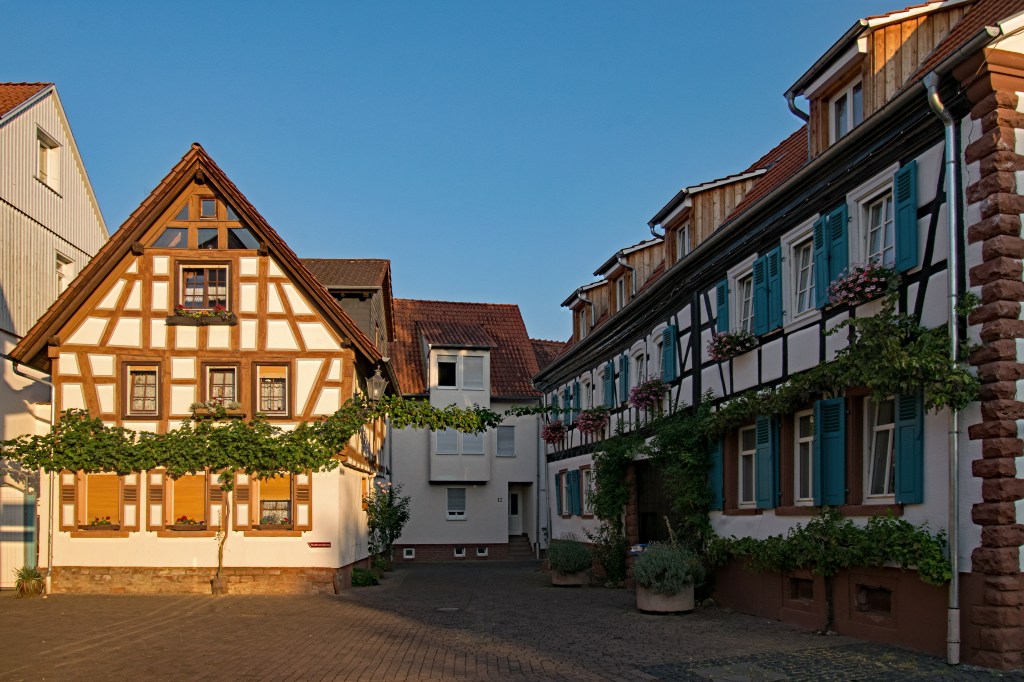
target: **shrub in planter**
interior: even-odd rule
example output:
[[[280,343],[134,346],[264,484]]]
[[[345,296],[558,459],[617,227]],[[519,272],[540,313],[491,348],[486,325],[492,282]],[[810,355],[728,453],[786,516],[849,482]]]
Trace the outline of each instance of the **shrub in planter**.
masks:
[[[582,573],[591,568],[593,558],[592,549],[573,533],[565,533],[558,539],[551,542],[547,551],[547,557],[550,568],[556,575],[565,576]]]
[[[359,567],[354,567],[352,570],[351,583],[353,587],[358,587],[378,585],[379,581],[377,575],[371,570]]]
[[[704,576],[704,570],[700,561],[694,553],[680,545],[668,543],[651,543],[635,560],[633,568],[633,576],[637,584],[655,593],[670,596],[679,593],[687,584],[691,585],[702,580]]]
[[[36,568],[23,567],[16,570],[16,590],[18,597],[32,597],[37,596],[43,593],[45,584],[43,576]]]

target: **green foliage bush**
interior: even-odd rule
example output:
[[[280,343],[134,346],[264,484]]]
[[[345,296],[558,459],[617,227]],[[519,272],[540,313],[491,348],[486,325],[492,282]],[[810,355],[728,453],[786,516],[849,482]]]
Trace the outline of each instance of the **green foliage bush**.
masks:
[[[354,567],[352,570],[351,583],[353,587],[361,587],[378,585],[379,581],[376,574],[371,570],[358,567]]]
[[[547,551],[547,557],[550,568],[561,575],[568,575],[590,569],[593,561],[593,553],[590,547],[586,544],[576,535],[572,533],[565,533],[558,539],[551,542]]]
[[[685,585],[700,582],[704,579],[704,568],[699,558],[693,552],[678,544],[672,543],[652,543],[635,559],[633,567],[633,576],[637,584],[656,593],[670,596],[679,593]]]
[[[616,530],[609,522],[602,522],[596,531],[585,531],[586,537],[592,544],[594,558],[604,571],[608,582],[616,584],[625,580],[627,573],[627,554],[629,546],[625,537],[620,530]]]
[[[16,592],[18,597],[34,597],[42,594],[45,586],[44,578],[37,568],[21,567],[15,571],[16,579]]]

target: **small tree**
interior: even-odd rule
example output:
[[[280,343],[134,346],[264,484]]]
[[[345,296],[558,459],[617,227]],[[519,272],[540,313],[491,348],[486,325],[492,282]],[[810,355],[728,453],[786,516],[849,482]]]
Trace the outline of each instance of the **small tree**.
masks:
[[[409,507],[411,502],[410,497],[401,495],[401,485],[394,485],[390,482],[381,481],[376,483],[370,493],[363,498],[369,529],[369,552],[387,563],[392,559],[393,546],[410,517]]]

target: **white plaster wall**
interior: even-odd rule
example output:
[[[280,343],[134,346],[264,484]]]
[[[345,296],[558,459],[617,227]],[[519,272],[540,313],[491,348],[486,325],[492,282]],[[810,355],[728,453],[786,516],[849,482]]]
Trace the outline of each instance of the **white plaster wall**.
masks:
[[[593,456],[588,454],[547,463],[547,479],[546,484],[548,489],[547,510],[550,520],[550,532],[549,539],[557,539],[567,533],[573,533],[583,538],[586,531],[596,531],[601,522],[596,517],[586,518],[579,516],[563,517],[558,515],[557,504],[557,496],[554,488],[555,484],[555,477],[560,471],[578,469],[582,466],[593,465]]]

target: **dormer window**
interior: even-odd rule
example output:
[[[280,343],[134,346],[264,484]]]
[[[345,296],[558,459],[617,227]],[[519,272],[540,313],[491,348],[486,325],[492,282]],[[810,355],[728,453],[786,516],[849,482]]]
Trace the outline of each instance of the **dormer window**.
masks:
[[[842,91],[835,97],[831,101],[830,111],[831,115],[831,143],[835,143],[863,121],[863,90],[861,81],[857,81]]]
[[[615,284],[616,298],[615,302],[616,306],[616,312],[622,309],[625,305],[627,301],[626,286],[626,276],[624,275],[616,280]]]
[[[690,253],[691,248],[690,241],[690,224],[687,223],[680,227],[676,235],[676,261],[681,260]]]

